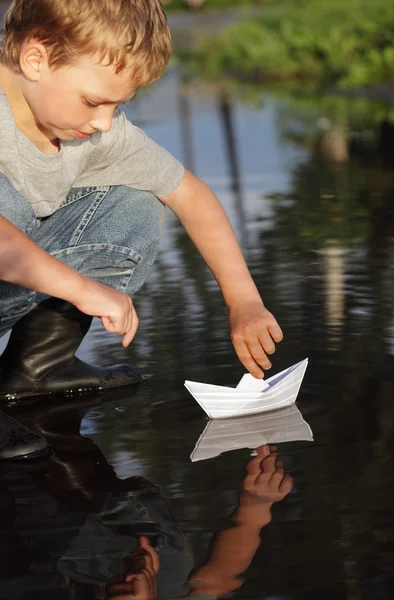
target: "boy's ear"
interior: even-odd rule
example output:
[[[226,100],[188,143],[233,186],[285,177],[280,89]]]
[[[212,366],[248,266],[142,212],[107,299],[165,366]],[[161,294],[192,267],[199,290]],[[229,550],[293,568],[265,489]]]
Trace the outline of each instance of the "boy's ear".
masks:
[[[31,81],[39,81],[42,75],[43,67],[46,67],[48,63],[48,53],[46,47],[38,40],[28,40],[23,42],[20,54],[20,67],[24,75]]]

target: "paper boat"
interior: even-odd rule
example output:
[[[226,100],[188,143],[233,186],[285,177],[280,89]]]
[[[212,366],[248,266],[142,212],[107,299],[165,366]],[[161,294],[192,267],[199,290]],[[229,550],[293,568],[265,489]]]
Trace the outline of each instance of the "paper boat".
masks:
[[[275,444],[293,441],[313,441],[313,434],[310,427],[303,418],[297,407],[293,406],[262,414],[227,419],[213,420],[209,421],[199,439],[190,457],[193,462],[211,458],[228,451],[244,448],[255,449],[264,444]]]
[[[185,386],[211,419],[217,419],[228,418],[264,412],[286,407],[295,403],[308,363],[308,358],[267,379],[263,380],[255,379],[249,374],[244,375],[236,388],[213,385],[189,381],[185,381]]]

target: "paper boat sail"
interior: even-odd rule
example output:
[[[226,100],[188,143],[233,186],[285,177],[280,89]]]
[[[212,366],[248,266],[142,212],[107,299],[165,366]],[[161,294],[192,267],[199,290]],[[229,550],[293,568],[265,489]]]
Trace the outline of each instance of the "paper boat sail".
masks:
[[[248,374],[243,377],[236,388],[213,385],[189,381],[185,381],[185,386],[211,419],[220,419],[253,414],[270,411],[289,406],[295,403],[308,363],[308,358],[265,380],[258,380]]]
[[[209,421],[199,439],[190,457],[193,462],[208,459],[228,451],[244,448],[255,449],[264,444],[276,444],[293,441],[313,441],[313,434],[310,427],[303,418],[297,407],[294,405],[289,407],[261,414],[256,415]]]

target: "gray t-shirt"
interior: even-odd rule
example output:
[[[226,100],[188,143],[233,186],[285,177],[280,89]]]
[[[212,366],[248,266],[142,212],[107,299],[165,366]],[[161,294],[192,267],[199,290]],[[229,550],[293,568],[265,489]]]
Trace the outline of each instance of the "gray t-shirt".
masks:
[[[31,205],[37,217],[45,217],[56,211],[65,199],[71,188],[116,185],[125,185],[137,189],[149,191],[158,196],[168,195],[178,187],[183,178],[184,168],[169,152],[150,139],[145,133],[128,121],[123,112],[118,110],[113,119],[111,130],[106,133],[96,132],[87,138],[61,142],[59,153],[52,155],[43,154],[33,143],[16,125],[12,111],[5,92],[0,88],[0,171],[9,178],[15,187]]]

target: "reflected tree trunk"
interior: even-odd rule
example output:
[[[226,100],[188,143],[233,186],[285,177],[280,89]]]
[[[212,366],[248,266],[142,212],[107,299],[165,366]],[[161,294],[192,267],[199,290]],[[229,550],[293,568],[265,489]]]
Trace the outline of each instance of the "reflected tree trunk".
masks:
[[[324,259],[325,293],[325,297],[327,320],[328,325],[330,329],[330,334],[331,342],[338,341],[339,335],[339,329],[342,325],[344,317],[345,296],[344,273],[344,250],[333,244],[322,251]]]
[[[339,120],[330,127],[325,133],[321,141],[321,148],[324,155],[330,160],[334,162],[341,163],[347,162],[349,159],[349,132],[347,122]]]
[[[244,203],[244,199],[241,187],[241,177],[237,149],[236,137],[234,128],[233,109],[227,94],[222,91],[219,98],[219,111],[223,128],[226,152],[228,161],[229,173],[231,184],[231,189],[233,193],[240,235],[241,237],[240,241],[242,246],[245,246],[246,240],[246,215]]]
[[[192,118],[190,106],[190,84],[184,81],[180,78],[178,91],[180,121],[183,152],[183,162],[185,167],[194,173],[195,172],[194,165],[193,135],[192,130]]]

